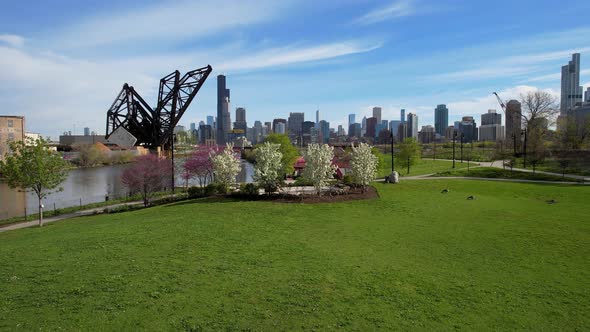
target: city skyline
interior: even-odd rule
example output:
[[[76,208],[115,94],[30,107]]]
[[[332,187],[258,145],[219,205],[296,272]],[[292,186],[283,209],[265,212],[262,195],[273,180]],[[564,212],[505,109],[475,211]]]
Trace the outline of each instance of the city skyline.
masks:
[[[581,22],[590,5],[583,1],[569,2],[567,8],[557,3],[531,7],[532,1],[512,2],[500,1],[494,5],[496,9],[509,5],[510,11],[482,10],[481,5],[463,1],[443,5],[430,1],[369,1],[361,3],[328,1],[311,5],[287,1],[279,3],[257,0],[249,6],[236,2],[225,2],[231,10],[219,13],[215,1],[206,1],[196,4],[181,2],[164,4],[151,2],[106,5],[101,9],[78,3],[49,5],[8,3],[0,17],[0,70],[0,96],[8,113],[27,117],[27,130],[55,137],[66,130],[81,133],[85,127],[103,134],[107,108],[125,81],[145,93],[146,100],[153,106],[157,89],[152,82],[170,71],[192,69],[211,62],[214,73],[183,118],[181,124],[197,123],[216,113],[216,95],[214,77],[224,73],[232,90],[232,105],[246,107],[251,127],[254,120],[271,121],[275,116],[286,117],[292,112],[304,112],[310,120],[319,107],[322,119],[335,128],[342,124],[348,130],[348,114],[355,113],[358,119],[371,116],[373,106],[382,106],[382,119],[396,120],[402,107],[420,118],[420,125],[434,124],[433,107],[445,103],[449,110],[449,124],[467,115],[477,117],[491,108],[500,109],[490,92],[497,91],[507,101],[535,87],[560,95],[560,68],[577,52],[582,54],[580,82],[584,92],[590,85],[590,68],[587,55],[590,50],[590,26],[581,24],[572,26],[571,22]],[[183,16],[167,27],[152,25],[155,18],[171,13],[188,13],[192,10],[216,18],[194,23]],[[303,27],[296,14],[305,12],[311,20],[325,16],[330,11],[330,20]],[[125,29],[118,23],[122,17],[143,23],[134,29]],[[442,20],[450,23],[442,25],[430,23]],[[541,19],[544,25],[532,24]],[[481,27],[480,20],[490,23]]]

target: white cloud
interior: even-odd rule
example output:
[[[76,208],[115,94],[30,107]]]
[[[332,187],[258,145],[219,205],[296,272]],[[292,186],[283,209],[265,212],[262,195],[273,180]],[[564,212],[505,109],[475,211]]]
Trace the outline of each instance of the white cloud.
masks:
[[[5,43],[10,46],[15,47],[21,47],[25,44],[25,39],[22,37],[17,35],[7,34],[0,34],[0,43]]]
[[[53,42],[60,46],[68,48],[80,48],[106,45],[116,43],[123,43],[143,41],[158,42],[200,37],[218,33],[229,29],[267,22],[281,15],[290,5],[291,0],[260,0],[242,1],[220,0],[186,1],[158,1],[157,5],[117,11],[118,15],[111,13],[85,19],[68,27],[64,30],[56,33],[57,37]]]
[[[530,82],[549,81],[553,81],[560,80],[561,78],[561,73],[553,73],[555,74],[550,74],[538,76],[526,79],[522,82]],[[580,75],[590,75],[590,69],[580,70]]]
[[[413,15],[417,13],[416,5],[414,0],[397,0],[387,6],[373,10],[358,18],[354,21],[358,24],[366,25],[371,24],[378,23],[384,21]]]
[[[345,41],[306,47],[288,47],[268,49],[250,56],[246,56],[219,63],[216,67],[217,70],[225,71],[228,70],[242,70],[257,69],[292,64],[330,59],[343,56],[367,52],[374,50],[381,47],[381,43],[369,44],[358,41]]]

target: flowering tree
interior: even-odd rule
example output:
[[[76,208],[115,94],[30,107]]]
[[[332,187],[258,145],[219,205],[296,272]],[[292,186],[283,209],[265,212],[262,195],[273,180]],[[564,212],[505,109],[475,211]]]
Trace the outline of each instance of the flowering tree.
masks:
[[[211,179],[213,171],[213,165],[210,156],[218,151],[215,148],[203,146],[198,146],[193,152],[185,161],[183,165],[183,169],[184,171],[182,175],[187,182],[191,179],[196,177],[198,180],[200,186],[202,187],[206,184],[208,179]]]
[[[171,176],[172,168],[170,161],[153,154],[146,155],[137,157],[134,163],[123,171],[122,176],[122,181],[132,192],[140,192],[145,206],[147,206],[151,198],[156,192],[162,190],[164,184],[168,182]]]
[[[264,188],[266,193],[269,194],[275,191],[279,186],[283,172],[282,154],[279,150],[281,145],[267,142],[256,148],[256,161],[254,174],[253,178],[260,186]]]
[[[336,167],[332,162],[334,157],[333,148],[326,144],[321,145],[319,144],[309,144],[305,153],[304,154],[304,158],[306,162],[305,168],[303,172],[303,178],[308,181],[312,182],[318,195],[321,195],[321,188],[327,184],[329,180],[333,178]]]
[[[215,177],[215,182],[221,186],[227,193],[229,186],[235,183],[237,174],[238,174],[241,168],[241,164],[239,159],[234,156],[233,148],[233,144],[227,144],[225,149],[219,153],[211,155],[211,160]]]
[[[351,166],[354,179],[356,183],[361,185],[363,192],[366,191],[366,188],[375,177],[378,161],[376,156],[372,152],[372,148],[369,144],[361,143],[358,147],[352,146]]]
[[[43,226],[43,208],[42,199],[46,198],[52,191],[60,191],[63,189],[59,186],[67,177],[68,162],[63,160],[61,155],[56,152],[49,150],[47,143],[44,139],[38,139],[27,145],[24,141],[12,142],[9,144],[11,152],[6,154],[4,162],[0,160],[0,173],[2,173],[4,179],[11,188],[20,188],[26,191],[34,192],[38,199],[39,213],[39,226]]]

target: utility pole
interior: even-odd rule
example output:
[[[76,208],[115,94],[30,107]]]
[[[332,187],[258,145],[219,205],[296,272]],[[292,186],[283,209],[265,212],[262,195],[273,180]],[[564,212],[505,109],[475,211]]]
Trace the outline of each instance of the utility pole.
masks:
[[[455,142],[457,139],[457,133],[453,128],[453,168],[455,168]]]

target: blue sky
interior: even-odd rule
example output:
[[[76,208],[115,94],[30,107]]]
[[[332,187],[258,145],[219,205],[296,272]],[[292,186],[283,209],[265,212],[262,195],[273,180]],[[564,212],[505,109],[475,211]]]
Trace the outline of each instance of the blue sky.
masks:
[[[154,106],[159,78],[176,69],[182,72],[211,64],[214,72],[182,119],[181,124],[200,121],[216,112],[215,75],[225,73],[232,93],[232,108],[246,106],[249,126],[256,120],[269,121],[278,117],[286,118],[289,112],[306,112],[306,119],[313,119],[316,108],[333,127],[346,123],[348,114],[369,115],[373,106],[383,106],[383,118],[398,119],[401,107],[418,114],[420,126],[433,123],[433,111],[438,103],[449,105],[451,122],[465,115],[479,116],[490,108],[499,108],[491,92],[498,91],[504,99],[517,98],[519,94],[537,87],[559,95],[560,67],[569,61],[571,52],[582,52],[581,85],[590,86],[590,1],[527,1],[337,0],[295,0],[109,1],[55,1],[0,2],[0,113],[27,116],[27,130],[56,138],[61,132],[86,127],[104,133],[106,112],[125,81],[131,84]]]

